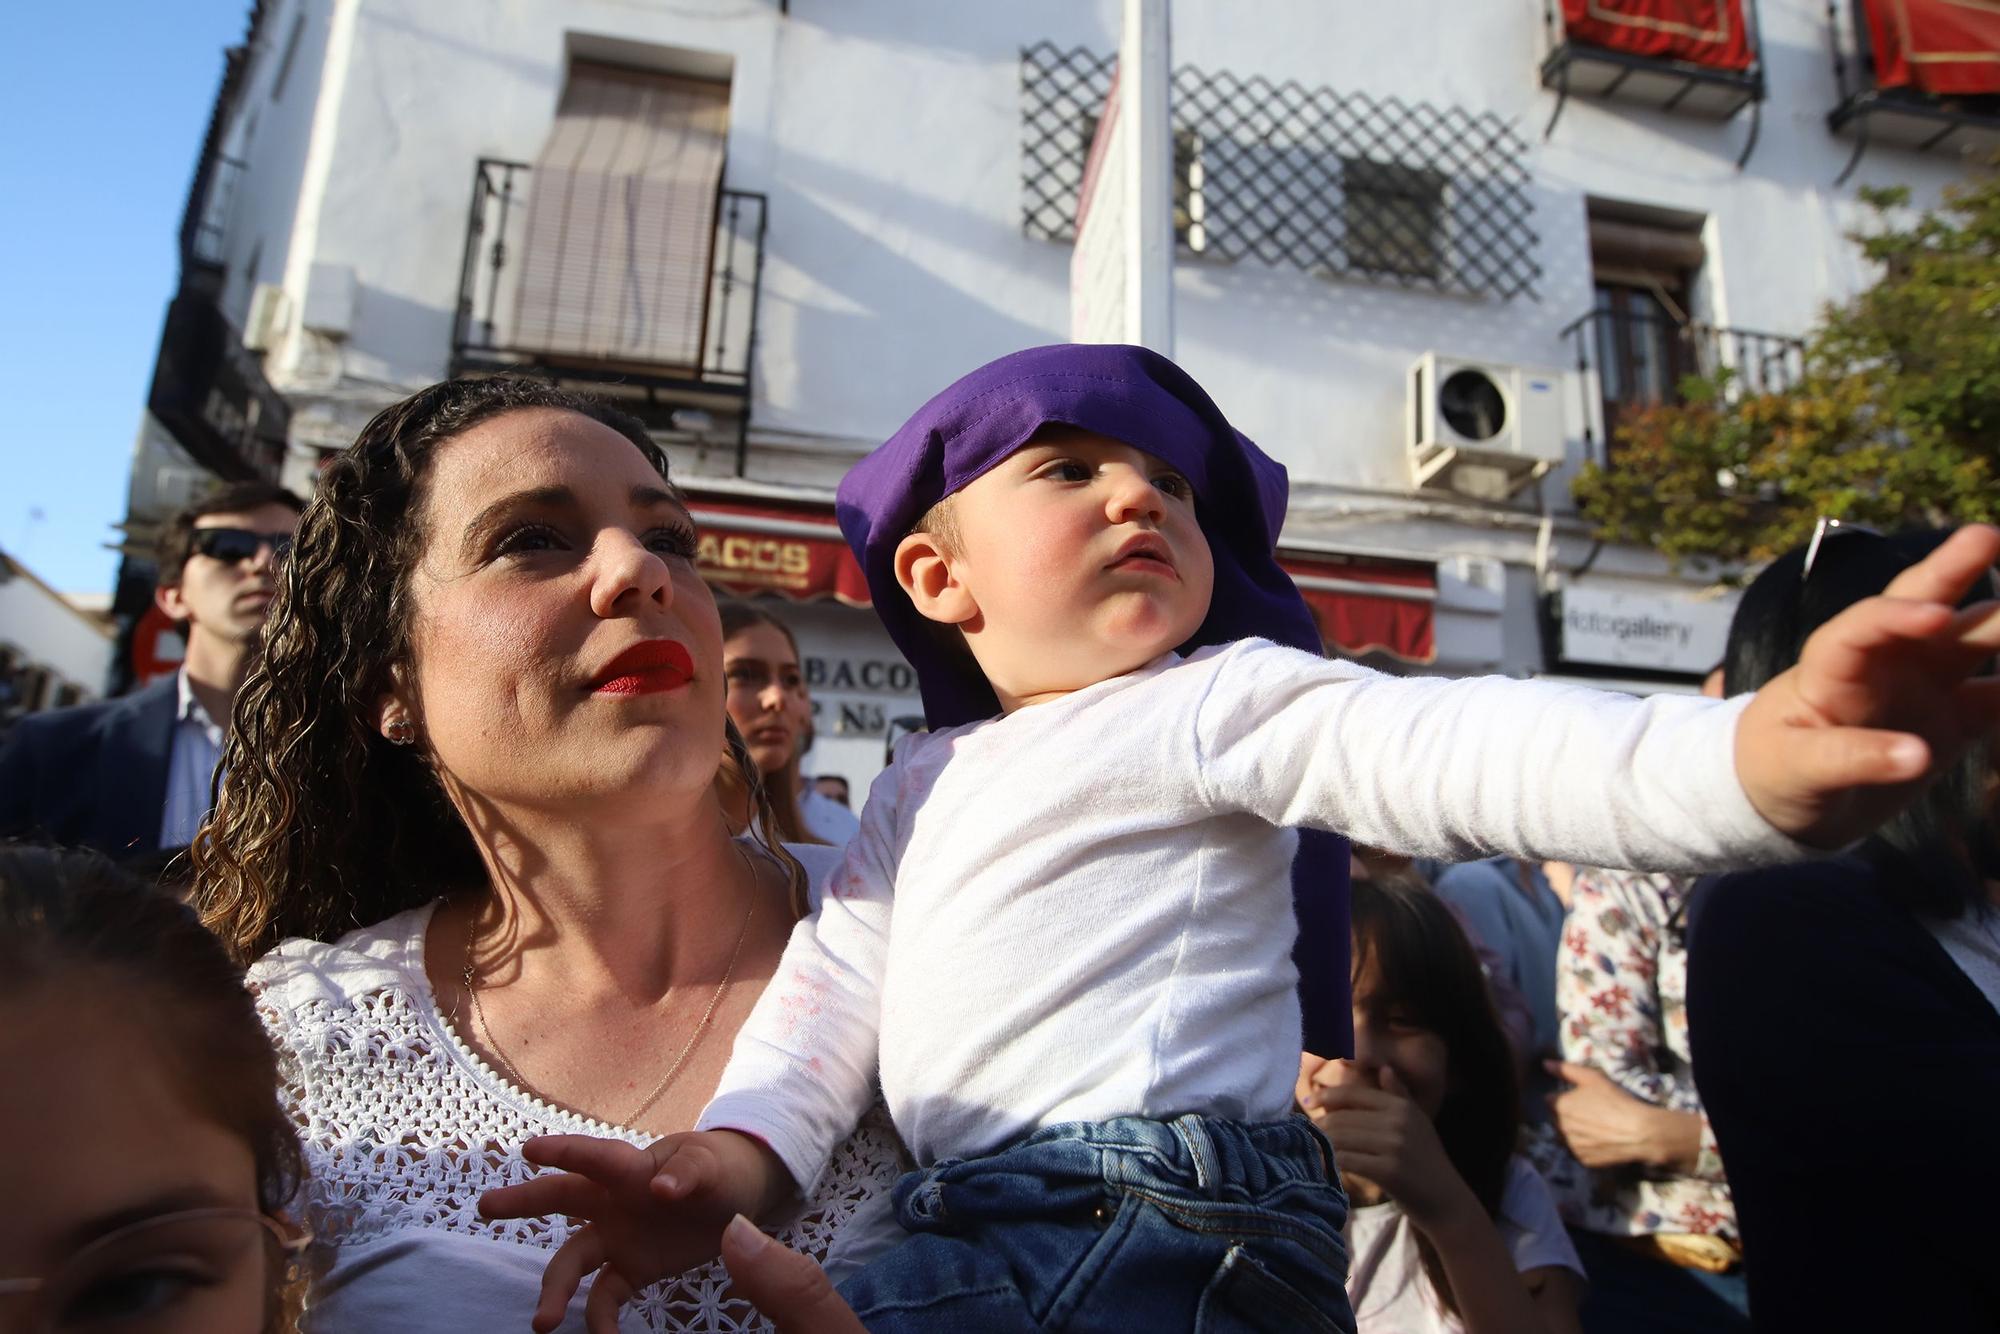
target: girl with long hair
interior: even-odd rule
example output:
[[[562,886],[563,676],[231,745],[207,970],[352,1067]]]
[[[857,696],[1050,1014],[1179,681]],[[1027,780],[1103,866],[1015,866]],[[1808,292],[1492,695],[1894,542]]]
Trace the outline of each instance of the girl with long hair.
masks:
[[[1448,906],[1420,883],[1356,881],[1352,890],[1354,1058],[1346,1061],[1303,1061],[1300,1102],[1333,1143],[1351,1203],[1349,1293],[1360,1334],[1480,1334],[1537,1330],[1573,1333],[1583,1273],[1546,1187],[1516,1150],[1519,1113],[1515,1061],[1473,946]]]
[[[794,635],[780,619],[761,608],[737,601],[720,607],[726,684],[725,706],[760,778],[778,837],[792,843],[824,843],[805,822],[801,763],[812,731],[812,708]],[[749,812],[748,793],[731,765],[723,772],[725,804],[746,824]]]

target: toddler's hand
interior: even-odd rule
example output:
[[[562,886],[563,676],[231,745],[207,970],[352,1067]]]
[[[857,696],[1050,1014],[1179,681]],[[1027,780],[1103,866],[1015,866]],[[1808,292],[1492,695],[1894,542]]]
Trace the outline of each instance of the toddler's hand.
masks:
[[[1799,663],[1759,690],[1740,719],[1735,742],[1736,769],[1750,802],[1774,827],[1809,845],[1833,849],[1864,835],[1910,800],[1920,786],[1992,730],[2000,714],[2000,680],[1970,676],[2000,649],[2000,603],[1981,603],[1960,613],[1954,605],[2000,557],[2000,529],[1977,525],[1962,528],[1920,563],[1904,571],[1880,596],[1859,602],[1819,628],[1805,644]]]
[[[734,1214],[762,1215],[792,1192],[792,1181],[779,1159],[755,1139],[726,1130],[669,1135],[642,1149],[622,1141],[580,1136],[543,1136],[521,1146],[526,1161],[561,1171],[486,1192],[480,1199],[481,1214],[491,1218],[520,1218],[559,1214],[588,1221],[555,1252],[546,1269],[532,1327],[544,1334],[560,1323],[569,1300],[587,1275],[598,1272],[584,1311],[590,1334],[616,1334],[617,1312],[639,1289],[717,1257],[722,1232]]]

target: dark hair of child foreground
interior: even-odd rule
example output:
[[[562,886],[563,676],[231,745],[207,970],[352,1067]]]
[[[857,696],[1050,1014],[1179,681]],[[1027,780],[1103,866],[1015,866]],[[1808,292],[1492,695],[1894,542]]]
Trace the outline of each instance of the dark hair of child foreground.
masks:
[[[147,1134],[171,1136],[180,1125],[200,1144],[220,1144],[220,1170],[204,1173],[198,1163],[120,1161],[119,1154],[145,1154],[157,1140],[97,1142],[86,1155],[64,1154],[59,1144],[15,1142],[13,1165],[0,1169],[0,1191],[26,1228],[9,1229],[0,1292],[39,1299],[46,1328],[65,1329],[103,1321],[134,1330],[205,1328],[216,1334],[282,1334],[295,1328],[305,1275],[290,1260],[305,1244],[283,1216],[305,1175],[298,1138],[278,1102],[278,1063],[239,970],[190,908],[126,875],[96,853],[0,845],[0,1029],[6,1054],[30,1066],[12,1072],[19,1095],[0,1098],[0,1125],[8,1136],[64,1126],[143,1124]]]

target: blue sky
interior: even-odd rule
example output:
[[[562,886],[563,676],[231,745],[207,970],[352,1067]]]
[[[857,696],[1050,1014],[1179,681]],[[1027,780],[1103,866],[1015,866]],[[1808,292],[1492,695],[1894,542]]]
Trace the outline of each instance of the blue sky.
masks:
[[[63,591],[110,591],[117,557],[104,548],[123,512],[130,458],[167,302],[177,277],[176,232],[200,143],[221,75],[223,49],[241,40],[250,0],[108,0],[104,2],[10,5],[0,55],[0,300],[0,391],[8,408],[0,418],[0,547]]]

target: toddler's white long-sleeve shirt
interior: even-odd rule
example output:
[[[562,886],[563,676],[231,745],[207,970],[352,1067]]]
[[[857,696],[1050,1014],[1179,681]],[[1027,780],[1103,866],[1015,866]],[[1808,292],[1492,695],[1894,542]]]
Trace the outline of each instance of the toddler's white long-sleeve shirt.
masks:
[[[859,830],[815,917],[800,922],[698,1126],[743,1130],[768,1142],[805,1190],[870,1102],[876,1073],[893,1120],[919,1164],[989,1152],[1048,1124],[1129,1115],[1279,1119],[1290,1109],[1300,1043],[1290,873],[1298,826],[1335,830],[1367,845],[1453,860],[1500,852],[1593,865],[1683,871],[1733,868],[1805,855],[1754,811],[1735,774],[1732,743],[1741,706],[1688,697],[1629,697],[1509,679],[1399,679],[1258,640],[1178,656],[998,719],[909,738],[871,789]]]

